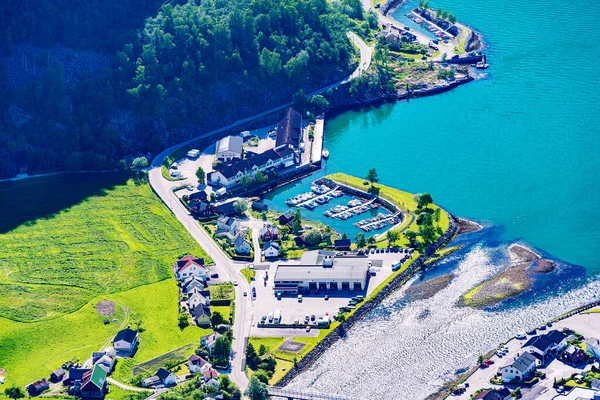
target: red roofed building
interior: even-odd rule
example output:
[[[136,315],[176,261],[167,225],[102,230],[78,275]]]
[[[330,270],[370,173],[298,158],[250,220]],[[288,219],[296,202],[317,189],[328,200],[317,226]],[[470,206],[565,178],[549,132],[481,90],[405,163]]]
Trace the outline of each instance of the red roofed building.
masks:
[[[204,265],[204,260],[201,258],[197,258],[188,254],[179,260],[173,268],[176,276],[178,280],[184,280],[191,276],[196,276],[200,278],[205,281],[206,279],[207,268]]]

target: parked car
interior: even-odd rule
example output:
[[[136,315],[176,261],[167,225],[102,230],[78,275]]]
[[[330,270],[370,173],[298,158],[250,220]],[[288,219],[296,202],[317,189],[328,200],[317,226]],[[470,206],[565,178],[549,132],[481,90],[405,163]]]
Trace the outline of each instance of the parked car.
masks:
[[[305,316],[304,322],[307,323],[309,322],[310,318],[310,317],[307,313]]]
[[[310,321],[315,321],[316,319],[316,315],[314,314],[312,314],[310,318],[312,320]]]
[[[247,296],[247,292],[245,290],[243,293],[243,296]]]
[[[298,295],[298,302],[302,302],[303,300],[303,296],[302,295]]]
[[[299,319],[296,318],[294,321],[295,326],[296,325],[299,325],[300,321],[299,323]]]
[[[329,300],[329,295],[325,295],[324,300],[327,300],[325,301]]]
[[[261,323],[264,323],[267,319],[267,317],[264,313],[261,318]]]
[[[311,328],[310,324],[309,326],[308,324],[306,327],[306,332],[310,332]]]
[[[268,316],[268,322],[271,323],[273,322],[273,319],[274,317],[272,312],[270,312]]]
[[[521,332],[522,333],[517,333],[515,337],[520,340],[526,339],[527,335],[525,333]]]
[[[209,276],[212,278],[219,278],[219,277],[218,273],[214,273]]]
[[[233,283],[234,286],[238,286],[238,281],[236,280],[234,280]]]

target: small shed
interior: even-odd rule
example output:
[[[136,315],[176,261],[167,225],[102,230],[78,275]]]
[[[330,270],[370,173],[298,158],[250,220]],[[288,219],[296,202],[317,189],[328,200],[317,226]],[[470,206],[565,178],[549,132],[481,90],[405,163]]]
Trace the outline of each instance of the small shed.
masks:
[[[334,246],[335,250],[339,250],[344,251],[350,250],[351,244],[351,240],[349,239],[340,239],[334,241]]]
[[[64,379],[65,375],[65,370],[61,368],[60,368],[50,374],[50,380],[55,383],[60,382]]]
[[[255,202],[252,203],[252,210],[259,212],[264,212],[268,211],[268,205],[267,205],[264,203],[255,201]]]

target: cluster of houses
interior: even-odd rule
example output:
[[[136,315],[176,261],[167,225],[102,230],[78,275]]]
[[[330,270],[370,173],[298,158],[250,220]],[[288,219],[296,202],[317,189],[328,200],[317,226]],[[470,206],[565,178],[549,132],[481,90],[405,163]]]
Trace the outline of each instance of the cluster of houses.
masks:
[[[192,374],[200,374],[202,383],[219,389],[220,386],[218,378],[218,373],[213,367],[211,363],[198,355],[194,354],[188,358],[187,367]],[[142,381],[142,386],[150,388],[169,387],[174,386],[177,382],[177,377],[174,373],[160,367],[154,375]],[[217,338],[221,336],[217,332],[201,337],[201,343],[211,355]]]
[[[217,229],[215,233],[215,237],[224,238],[226,242],[233,246],[237,255],[248,255],[251,253],[252,245],[246,238],[247,230],[242,228],[239,220],[233,217],[222,214],[217,220]]]
[[[50,382],[55,383],[61,383],[67,388],[70,395],[76,396],[85,399],[102,399],[108,392],[107,381],[107,377],[114,369],[118,357],[132,356],[136,352],[139,343],[138,332],[129,328],[127,328],[118,332],[113,340],[113,346],[100,351],[93,352],[90,359],[91,363],[89,367],[86,367],[71,363],[63,365],[63,368],[59,368],[50,375],[50,380],[44,379],[34,382],[26,387],[28,393],[32,396],[38,395],[50,388]]]
[[[411,43],[416,42],[417,38],[414,34],[407,30],[398,27],[392,24],[386,25],[384,30],[381,34],[385,42],[390,45],[391,48],[395,49],[399,49],[402,43]]]
[[[302,115],[290,107],[277,126],[277,135],[275,147],[262,153],[247,152],[244,159],[243,144],[243,138],[239,136],[227,136],[216,143],[215,156],[220,161],[208,175],[208,183],[217,187],[232,188],[239,185],[243,178],[252,178],[259,172],[266,174],[281,168],[287,168],[299,163],[302,146]]]
[[[206,267],[202,258],[198,258],[188,254],[177,261],[173,268],[176,277],[179,283],[181,298],[180,307],[188,311],[193,321],[200,327],[211,327],[210,293],[206,289],[208,268]]]

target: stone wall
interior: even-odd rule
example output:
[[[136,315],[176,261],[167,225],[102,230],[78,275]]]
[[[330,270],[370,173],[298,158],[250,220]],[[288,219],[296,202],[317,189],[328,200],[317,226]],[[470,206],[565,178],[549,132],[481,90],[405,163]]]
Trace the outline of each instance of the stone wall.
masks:
[[[418,271],[422,269],[425,263],[436,251],[449,243],[457,232],[458,225],[457,220],[452,214],[448,213],[450,218],[450,227],[443,235],[409,266],[407,270],[398,275],[393,279],[374,297],[366,301],[364,305],[357,309],[355,313],[337,327],[311,350],[304,358],[297,362],[296,367],[291,369],[277,382],[276,386],[284,386],[288,384],[297,376],[314,364],[319,357],[333,344],[338,340],[346,336],[346,332],[350,329],[387,297],[387,296],[400,287]],[[326,181],[333,182],[327,179]]]

